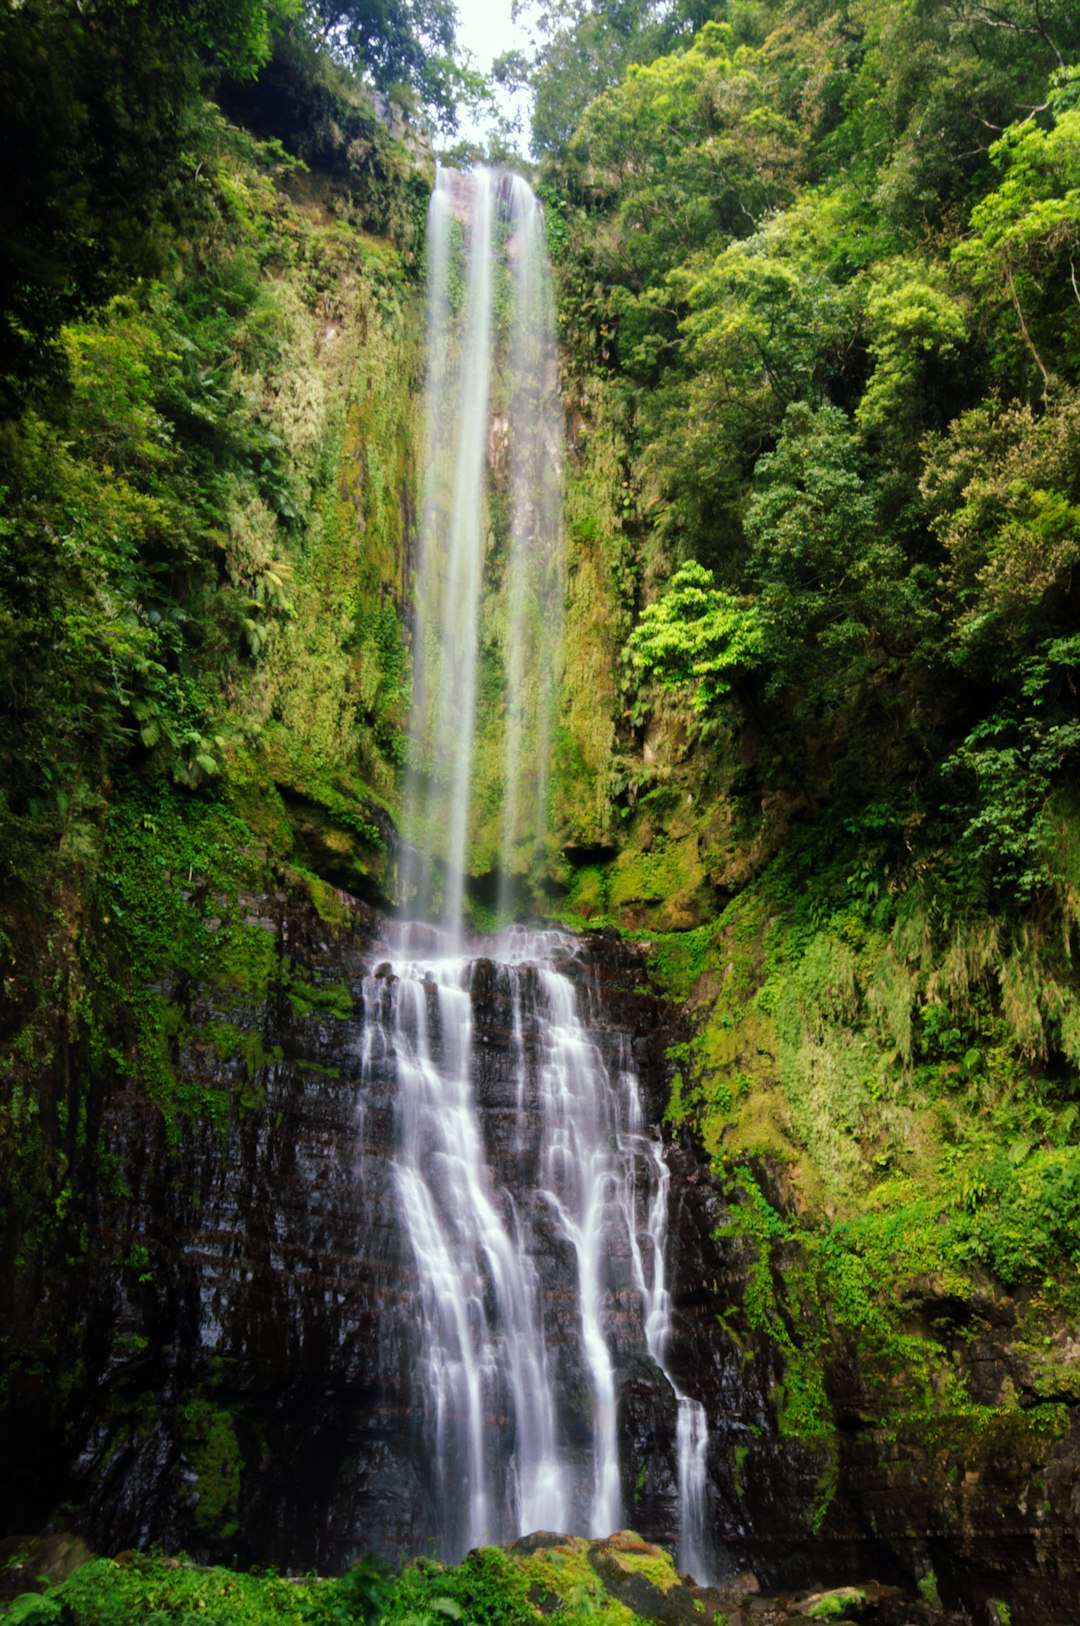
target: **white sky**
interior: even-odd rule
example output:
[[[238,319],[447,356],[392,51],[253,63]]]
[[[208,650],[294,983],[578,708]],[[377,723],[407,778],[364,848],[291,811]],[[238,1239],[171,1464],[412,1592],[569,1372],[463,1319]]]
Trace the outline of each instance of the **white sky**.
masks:
[[[528,44],[528,29],[511,21],[511,0],[456,0],[458,15],[457,37],[460,45],[470,52],[479,71],[487,76],[495,57],[512,48],[525,48]],[[528,98],[515,98],[512,106],[507,102],[507,112],[520,112],[522,119],[522,131],[517,142],[523,152],[528,152]],[[460,138],[482,140],[485,132],[463,115],[459,131]]]

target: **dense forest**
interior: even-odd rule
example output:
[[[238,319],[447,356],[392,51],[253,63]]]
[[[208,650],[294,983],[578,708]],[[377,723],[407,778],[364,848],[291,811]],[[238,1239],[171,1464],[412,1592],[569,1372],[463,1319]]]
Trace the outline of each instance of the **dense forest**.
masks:
[[[858,1435],[930,1487],[942,1548],[914,1539],[905,1561],[929,1606],[948,1550],[947,1603],[1013,1596],[1014,1621],[1067,1619],[1074,1566],[1080,1289],[1080,318],[1080,15],[1073,0],[557,0],[537,15],[533,47],[494,66],[533,98],[531,136],[494,123],[489,152],[455,137],[457,110],[488,92],[457,50],[450,0],[4,0],[0,12],[0,210],[0,1376],[7,1530],[65,1529],[76,1482],[40,1469],[63,1452],[84,1397],[88,1271],[108,1271],[140,1315],[113,1328],[118,1428],[138,1432],[155,1263],[107,1130],[115,1100],[145,1102],[169,1146],[261,1110],[276,1040],[237,1012],[274,1005],[331,1023],[352,1013],[348,990],[270,948],[253,897],[303,898],[330,937],[346,929],[353,900],[390,909],[408,748],[410,589],[422,413],[424,222],[436,162],[486,159],[528,171],[544,204],[556,289],[567,441],[564,505],[568,592],[545,867],[531,912],[641,942],[650,986],[673,1010],[665,1136],[702,1154],[747,1278],[722,1335],[771,1352],[770,1427],[809,1464],[800,1540],[827,1534]],[[367,1569],[327,1592],[134,1605],[214,1618],[532,1620],[522,1580],[490,1559],[479,1596],[414,1578],[395,1599]],[[179,1428],[206,1487],[186,1538],[199,1557],[230,1559],[244,1462],[227,1406],[196,1384]],[[1033,1510],[1000,1575],[970,1533],[972,1500],[999,1481]],[[14,1620],[108,1621],[88,1568]],[[470,882],[474,924],[495,925],[493,856],[478,828]],[[757,1433],[734,1449],[735,1475],[752,1472]],[[575,1620],[609,1609],[578,1587]]]

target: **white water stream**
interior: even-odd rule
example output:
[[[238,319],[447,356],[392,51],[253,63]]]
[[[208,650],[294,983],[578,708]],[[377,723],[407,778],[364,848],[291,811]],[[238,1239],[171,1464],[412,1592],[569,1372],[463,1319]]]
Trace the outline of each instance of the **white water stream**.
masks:
[[[401,925],[365,986],[365,1080],[390,1066],[395,1077],[394,1194],[415,1267],[415,1410],[430,1461],[441,1551],[455,1558],[468,1547],[544,1528],[608,1536],[625,1518],[619,1448],[620,1358],[644,1350],[676,1398],[681,1563],[706,1578],[705,1411],[676,1387],[667,1364],[673,1314],[665,1267],[670,1179],[660,1138],[644,1126],[638,1084],[626,1043],[608,1060],[593,1028],[587,979],[566,974],[580,959],[572,936],[515,927],[467,947],[463,933],[464,877],[470,867],[481,660],[500,650],[502,764],[497,837],[500,913],[509,914],[519,880],[542,868],[551,728],[555,706],[564,581],[560,526],[561,442],[553,305],[541,209],[525,181],[480,168],[470,176],[439,173],[429,212],[427,436],[413,644],[414,684],[406,821],[412,845],[401,865],[402,904],[414,917],[439,918],[441,927]],[[501,480],[509,501],[502,542],[492,539],[492,489],[502,433]],[[477,1079],[500,1078],[501,1105],[480,1107]],[[487,1001],[483,1044],[497,1043],[496,1061],[478,1041],[478,987]],[[492,998],[502,1013],[492,1041]]]

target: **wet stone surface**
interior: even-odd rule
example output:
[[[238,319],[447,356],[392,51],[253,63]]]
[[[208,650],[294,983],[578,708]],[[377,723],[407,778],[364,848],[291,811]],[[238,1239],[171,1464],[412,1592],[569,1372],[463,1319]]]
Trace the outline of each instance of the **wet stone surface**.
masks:
[[[257,1037],[262,1060],[249,1077],[241,1057],[190,1044],[177,1055],[179,1077],[221,1091],[230,1108],[217,1122],[180,1116],[170,1126],[134,1080],[100,1084],[92,1103],[108,1153],[77,1193],[87,1264],[58,1261],[39,1289],[38,1312],[52,1342],[18,1378],[18,1401],[3,1418],[4,1514],[8,1529],[73,1528],[99,1552],[154,1545],[206,1559],[335,1572],[368,1551],[392,1558],[430,1548],[441,1490],[416,1382],[417,1259],[403,1234],[394,1180],[401,1106],[393,1060],[380,1052],[363,990],[380,964],[388,996],[394,979],[377,914],[355,902],[332,932],[299,894],[284,892],[250,900],[251,915],[273,938],[282,969],[265,998],[244,1004],[212,987],[176,989],[192,1029],[216,1016]],[[699,1148],[669,1134],[667,1278],[672,1297],[671,1376],[708,1411],[707,1514],[716,1577],[726,1585],[747,1568],[761,1581],[758,1603],[730,1596],[729,1619],[766,1619],[764,1598],[796,1619],[812,1590],[866,1576],[907,1589],[932,1572],[947,1604],[965,1604],[973,1620],[1003,1600],[1026,1626],[1062,1626],[1080,1593],[1080,1440],[1075,1426],[1046,1441],[938,1451],[878,1428],[857,1349],[837,1343],[830,1354],[829,1397],[840,1425],[831,1449],[782,1436],[774,1409],[783,1368],[776,1346],[747,1328],[741,1307],[754,1252],[745,1239],[715,1240],[726,1208]],[[556,1373],[563,1445],[585,1496],[591,1461],[589,1379],[577,1354],[580,1326],[570,1249],[541,1204],[528,1208],[541,1158],[533,1125],[543,1026],[527,1015],[516,1035],[507,968],[482,959],[473,974],[475,1084],[490,1182],[511,1188],[537,1238],[536,1271]],[[673,1547],[679,1518],[673,1393],[642,1346],[641,1304],[623,1242],[613,1243],[602,1320],[617,1369],[621,1519]],[[610,1073],[633,1058],[645,1131],[659,1123],[666,1097],[665,1050],[675,1033],[671,1014],[647,993],[639,951],[613,934],[593,933],[561,962],[592,1012],[592,1036]],[[1008,1306],[995,1300],[959,1350],[989,1397],[1018,1367]],[[287,998],[286,956],[291,977],[351,991],[352,1013],[331,1014]],[[948,1314],[930,1281],[912,1318]],[[518,967],[520,988],[534,991],[538,973]]]

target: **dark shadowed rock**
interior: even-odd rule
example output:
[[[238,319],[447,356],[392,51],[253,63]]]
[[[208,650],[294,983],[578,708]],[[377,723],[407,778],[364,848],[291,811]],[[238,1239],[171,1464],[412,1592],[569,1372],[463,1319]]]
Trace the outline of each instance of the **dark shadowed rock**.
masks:
[[[14,1366],[0,1432],[6,1528],[33,1528],[56,1516],[100,1551],[155,1544],[210,1559],[337,1572],[365,1551],[392,1558],[424,1549],[435,1526],[436,1479],[417,1418],[413,1331],[416,1273],[394,1201],[395,1079],[392,1063],[365,1053],[364,976],[379,970],[388,995],[392,979],[376,912],[347,899],[341,923],[330,929],[302,895],[286,890],[247,898],[249,918],[272,936],[280,970],[262,995],[245,1000],[211,985],[175,988],[190,1033],[218,1019],[258,1042],[227,1054],[184,1040],[175,1059],[179,1079],[201,1093],[220,1089],[224,1115],[164,1117],[131,1076],[94,1082],[85,1109],[106,1150],[74,1191],[85,1241],[83,1258],[21,1285],[15,1306],[33,1292],[39,1329],[33,1355]],[[743,1301],[755,1254],[752,1241],[718,1235],[728,1212],[706,1158],[691,1141],[667,1136],[671,1177],[668,1270],[675,1317],[668,1364],[678,1385],[708,1411],[708,1517],[720,1580],[752,1567],[767,1597],[871,1576],[907,1588],[932,1572],[946,1604],[1008,1601],[1024,1626],[1061,1626],[1080,1593],[1080,1432],[1067,1409],[1064,1431],[1041,1439],[988,1435],[977,1448],[882,1429],[857,1346],[835,1337],[828,1352],[828,1399],[839,1426],[831,1443],[799,1442],[779,1432],[775,1398],[785,1370],[777,1345],[747,1323]],[[626,1261],[614,1260],[605,1324],[619,1371],[619,1436],[624,1514],[652,1541],[673,1547],[678,1523],[673,1392],[644,1352]],[[648,991],[641,952],[612,933],[591,932],[565,961],[608,1067],[633,1056],[647,1124],[659,1125],[664,1111],[672,1013]],[[506,967],[482,957],[473,972],[477,1096],[492,1179],[523,1194],[535,1180],[536,1143],[522,1132]],[[954,1300],[930,1278],[912,1288],[911,1319],[956,1325],[957,1364],[989,1403],[1024,1374],[1009,1340],[1015,1313],[1001,1294],[975,1305]],[[536,1213],[539,1287],[555,1340],[566,1450],[589,1462],[587,1383],[578,1358],[572,1259],[551,1221]],[[627,1553],[616,1547],[593,1554],[606,1582],[633,1589],[631,1607],[653,1619],[683,1619],[681,1595],[653,1598],[648,1574],[620,1578]],[[534,1110],[540,1029],[524,1022],[524,1119]],[[757,1619],[751,1586],[724,1583],[728,1619]],[[341,990],[331,1008],[288,996],[296,981]],[[902,1624],[884,1593],[869,1618]]]

